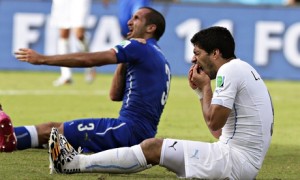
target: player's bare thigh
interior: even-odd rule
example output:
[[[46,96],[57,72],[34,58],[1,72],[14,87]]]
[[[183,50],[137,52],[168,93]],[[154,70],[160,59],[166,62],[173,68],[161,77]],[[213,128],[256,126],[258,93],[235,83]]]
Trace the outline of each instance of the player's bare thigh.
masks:
[[[38,136],[39,145],[47,144],[49,139],[50,134],[52,127],[54,127],[58,128],[59,132],[62,133],[63,133],[63,123],[57,122],[48,122],[46,123],[41,124],[37,125],[36,124],[36,128]]]
[[[158,165],[160,160],[161,150],[163,142],[163,139],[154,138],[150,138],[145,140],[140,144],[143,151],[143,152],[148,164],[157,165]]]

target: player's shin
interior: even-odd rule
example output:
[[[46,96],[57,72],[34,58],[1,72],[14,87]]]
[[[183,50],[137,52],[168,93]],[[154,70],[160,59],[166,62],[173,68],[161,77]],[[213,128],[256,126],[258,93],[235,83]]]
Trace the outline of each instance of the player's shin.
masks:
[[[136,146],[119,148],[105,151],[91,155],[79,155],[80,167],[81,172],[94,172],[115,173],[132,173],[139,172],[151,167],[151,165],[147,165],[147,163],[142,151],[140,145],[134,145]]]

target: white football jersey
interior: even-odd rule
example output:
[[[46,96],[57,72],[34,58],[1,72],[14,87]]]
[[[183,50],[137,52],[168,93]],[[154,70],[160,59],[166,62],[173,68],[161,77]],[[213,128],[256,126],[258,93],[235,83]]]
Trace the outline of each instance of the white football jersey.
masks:
[[[237,151],[244,155],[256,168],[260,169],[262,165],[262,162],[269,147],[273,129],[273,120],[274,116],[271,98],[264,82],[255,69],[247,63],[239,59],[235,59],[221,66],[217,74],[216,81],[216,88],[213,94],[212,104],[217,104],[231,109],[232,110],[228,119],[222,130],[222,134],[219,139],[222,142],[231,146],[233,151]]]
[[[86,25],[87,20],[89,13],[90,15],[91,0],[53,0],[52,2],[51,15],[51,21],[53,25],[58,27],[59,28],[72,28],[85,27]]]

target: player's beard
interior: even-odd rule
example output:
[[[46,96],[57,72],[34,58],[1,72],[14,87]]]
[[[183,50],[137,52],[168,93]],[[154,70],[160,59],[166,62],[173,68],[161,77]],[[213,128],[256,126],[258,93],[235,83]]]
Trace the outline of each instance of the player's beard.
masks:
[[[215,65],[213,64],[209,58],[205,58],[204,60],[203,58],[203,63],[201,63],[201,66],[203,70],[210,78],[212,80],[216,78],[217,72]]]

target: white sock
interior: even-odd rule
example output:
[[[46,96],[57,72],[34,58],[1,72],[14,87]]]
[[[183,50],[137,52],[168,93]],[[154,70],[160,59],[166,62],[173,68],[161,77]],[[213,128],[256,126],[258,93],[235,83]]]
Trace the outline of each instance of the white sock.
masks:
[[[82,172],[94,172],[115,173],[132,173],[139,172],[151,167],[153,165],[147,165],[147,163],[141,148],[140,145],[134,145],[136,146],[128,147],[118,148],[105,151],[90,155],[78,155],[79,159],[78,163]]]
[[[77,52],[88,52],[89,50],[88,44],[85,39],[81,40],[77,39],[76,48]]]
[[[63,38],[59,38],[57,46],[58,47],[57,49],[57,53],[60,54],[66,54],[70,52],[69,46],[69,42],[68,39]]]
[[[61,78],[64,80],[71,79],[72,77],[72,73],[71,68],[66,67],[62,67],[60,68],[61,72]]]
[[[34,148],[38,147],[39,145],[38,140],[38,136],[37,131],[35,126],[23,126],[26,128],[30,135],[31,141],[31,147]]]
[[[65,54],[69,53],[70,49],[69,51],[69,43],[68,39],[60,38],[58,41],[58,54]],[[72,73],[71,68],[66,67],[62,67],[60,68],[61,70],[61,77],[63,80],[67,79],[71,79],[72,75]]]
[[[85,38],[82,40],[77,39],[76,48],[77,51],[80,52],[89,52],[89,47],[87,42]],[[92,82],[94,77],[93,78],[93,73],[95,72],[92,72],[96,70],[92,68],[85,68],[85,75],[86,73],[85,80],[88,82]]]

